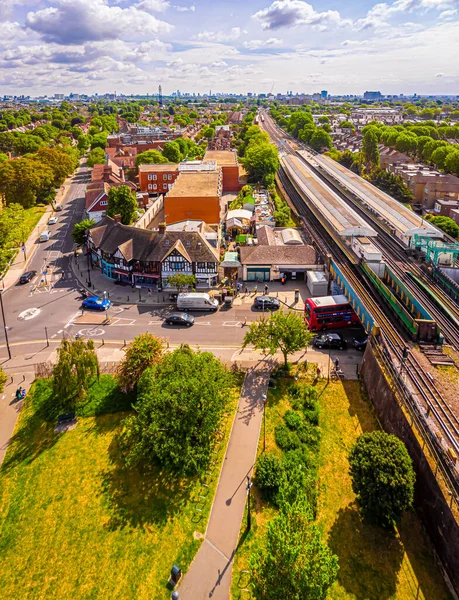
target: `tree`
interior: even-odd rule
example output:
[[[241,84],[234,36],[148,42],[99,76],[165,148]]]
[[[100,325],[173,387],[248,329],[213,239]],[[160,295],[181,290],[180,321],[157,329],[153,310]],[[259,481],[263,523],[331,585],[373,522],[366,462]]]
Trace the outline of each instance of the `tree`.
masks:
[[[88,230],[95,225],[95,221],[92,219],[85,219],[80,222],[75,224],[72,232],[72,236],[75,243],[80,246],[84,244],[86,240]]]
[[[94,167],[95,164],[104,164],[106,160],[106,156],[104,150],[100,148],[96,148],[92,150],[91,150],[88,156],[87,162],[87,166],[90,167]]]
[[[280,311],[267,318],[263,318],[252,323],[245,335],[243,343],[243,348],[252,343],[256,350],[269,351],[272,356],[279,350],[283,353],[285,367],[287,364],[287,359],[289,354],[306,348],[311,342],[313,335],[307,328],[303,316],[292,311],[286,312]]]
[[[174,141],[172,142],[165,142],[163,149],[163,154],[164,158],[166,158],[168,162],[175,163],[179,163],[182,158],[179,144]]]
[[[106,132],[102,132],[100,133],[96,133],[96,134],[92,136],[91,145],[91,149],[99,148],[103,150],[104,150],[107,145],[107,138],[108,136]]]
[[[256,464],[255,477],[255,481],[265,499],[276,502],[276,497],[285,476],[284,466],[282,461],[276,454],[263,452],[258,458]]]
[[[222,414],[227,405],[232,379],[225,366],[209,352],[193,352],[186,344],[163,357],[162,361],[145,370],[138,384],[138,400],[134,408],[136,413],[125,421],[125,443],[127,464],[138,462],[157,462],[164,467],[177,473],[193,474],[204,470],[209,462],[216,432],[219,426]]]
[[[449,217],[438,215],[437,216],[431,215],[427,215],[426,219],[434,225],[439,228],[447,234],[454,238],[459,238],[459,226],[454,220]]]
[[[260,182],[267,186],[274,182],[274,178],[279,166],[278,150],[276,146],[272,144],[264,142],[256,143],[251,142],[246,150],[244,158],[242,158],[242,163],[248,174],[248,181],[255,183]]]
[[[395,145],[395,148],[400,152],[415,153],[417,148],[417,137],[413,134],[408,135],[408,134],[401,133],[397,138]]]
[[[142,164],[164,164],[168,162],[168,161],[159,150],[148,150],[141,153],[136,156],[136,163],[135,161],[136,167]]]
[[[303,499],[291,505],[285,502],[281,507],[279,515],[268,523],[266,542],[252,554],[249,564],[251,569],[255,595],[258,600],[278,600],[282,598],[290,600],[325,600],[328,590],[335,580],[339,569],[337,558],[323,541],[318,527],[312,523],[311,509]]]
[[[163,355],[164,347],[163,341],[151,334],[147,332],[135,337],[126,350],[124,359],[120,362],[116,370],[116,374],[120,387],[125,391],[131,391],[135,389],[142,375],[145,370],[161,360]]]
[[[446,161],[448,156],[451,152],[455,152],[454,147],[452,146],[441,146],[432,153],[431,160],[435,165],[439,169],[444,170],[446,165]]]
[[[295,137],[297,137],[300,130],[302,130],[306,125],[310,125],[314,123],[312,114],[308,111],[301,110],[292,114],[289,120],[288,131]]]
[[[445,161],[445,170],[454,174],[459,177],[459,150],[454,150],[448,154]]]
[[[182,290],[190,287],[194,289],[196,283],[196,279],[194,275],[188,275],[181,273],[176,274],[172,275],[167,278],[167,284],[171,287],[176,289],[180,292]]]
[[[7,204],[14,203],[18,203],[27,208],[33,206],[37,200],[37,196],[45,190],[51,190],[53,179],[53,173],[49,166],[40,162],[34,158],[24,157],[8,161],[0,162],[0,193],[3,194]]]
[[[390,528],[413,503],[415,476],[411,459],[403,442],[393,435],[380,431],[374,431],[359,436],[349,455],[350,471],[353,489],[357,496],[357,502],[363,514],[384,527]]]
[[[52,381],[54,396],[59,404],[61,410],[69,410],[75,407],[77,402],[85,399],[88,390],[95,377],[99,377],[99,366],[97,357],[92,340],[87,341],[80,339],[73,340],[68,338],[62,340],[60,347],[57,349],[58,359],[53,369],[53,381]]]
[[[330,135],[325,130],[321,128],[317,128],[312,135],[309,143],[311,147],[317,151],[321,151],[325,148],[331,149],[332,145],[332,141]]]
[[[378,145],[378,139],[377,134],[374,127],[370,127],[363,133],[362,144],[362,152],[365,165],[370,170],[374,168],[379,166],[380,160],[379,150]]]
[[[106,212],[107,215],[113,217],[118,214],[121,216],[121,224],[130,225],[134,220],[138,209],[138,205],[135,192],[134,193],[128,185],[122,185],[117,188],[113,187],[110,188],[108,198],[108,204]]]
[[[75,168],[75,164],[71,157],[65,151],[58,148],[50,148],[44,147],[39,149],[36,155],[41,162],[48,165],[54,174],[53,185],[55,187],[60,187],[65,180],[67,176],[71,174]]]
[[[389,172],[384,169],[374,168],[369,174],[365,176],[371,183],[401,202],[408,203],[413,202],[414,196],[409,187],[405,183],[402,177]]]

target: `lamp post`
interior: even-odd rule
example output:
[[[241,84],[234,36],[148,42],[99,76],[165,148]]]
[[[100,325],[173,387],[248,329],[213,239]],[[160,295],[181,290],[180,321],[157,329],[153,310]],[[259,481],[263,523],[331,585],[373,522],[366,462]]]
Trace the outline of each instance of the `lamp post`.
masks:
[[[331,381],[330,380],[330,370],[331,352],[331,340],[332,340],[331,336],[327,335],[328,345],[329,350],[328,355],[328,373],[327,382]]]
[[[266,418],[267,398],[267,394],[263,395],[263,450],[265,453],[266,449]]]
[[[247,495],[248,508],[247,517],[247,529],[251,531],[251,516],[250,497],[250,491],[253,484],[252,485],[251,479],[249,475],[247,475],[246,489]]]
[[[0,301],[2,317],[4,330],[5,334],[5,338],[8,354],[8,358],[11,359],[11,352],[9,344],[8,333],[8,328],[6,324],[5,319],[2,290],[0,290]]]

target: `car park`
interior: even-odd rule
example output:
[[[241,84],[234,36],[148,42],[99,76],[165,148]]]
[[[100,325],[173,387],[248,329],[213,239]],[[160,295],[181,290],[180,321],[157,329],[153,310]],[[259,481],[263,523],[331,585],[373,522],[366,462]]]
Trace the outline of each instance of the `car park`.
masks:
[[[58,219],[58,217],[54,216],[50,218],[48,222],[48,225],[53,225],[57,223]]]
[[[364,338],[353,338],[353,340],[352,344],[353,348],[359,351],[365,351],[367,344],[368,340],[368,336]]]
[[[110,300],[96,296],[91,297],[87,298],[83,301],[82,306],[85,309],[97,310],[101,310],[105,311],[109,309],[111,305]]]
[[[32,278],[36,275],[36,271],[34,270],[33,270],[23,273],[19,279],[19,283],[21,284],[25,284],[31,281]]]
[[[176,313],[166,317],[164,323],[167,325],[177,325],[189,327],[193,325],[195,320],[193,316],[187,313]]]
[[[278,310],[280,307],[280,301],[276,298],[270,296],[262,295],[264,296],[259,296],[255,298],[255,300],[253,304],[253,308],[257,310]]]
[[[337,333],[327,333],[318,336],[314,338],[313,342],[313,346],[319,349],[324,348],[338,349],[343,350],[347,348],[347,344],[345,340],[341,334]]]

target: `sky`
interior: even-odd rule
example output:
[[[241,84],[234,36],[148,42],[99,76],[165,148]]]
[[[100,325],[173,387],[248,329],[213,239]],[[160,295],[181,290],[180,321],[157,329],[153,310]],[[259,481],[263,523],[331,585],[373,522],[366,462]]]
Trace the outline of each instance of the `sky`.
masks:
[[[301,0],[155,0],[0,0],[0,94],[110,93],[125,94],[156,94],[160,83],[165,95],[177,90],[182,92],[284,93],[288,91],[312,93],[325,89],[331,94],[361,94],[367,90],[379,90],[385,94],[459,94],[459,0],[396,0],[392,2],[375,3],[367,0],[306,2]]]

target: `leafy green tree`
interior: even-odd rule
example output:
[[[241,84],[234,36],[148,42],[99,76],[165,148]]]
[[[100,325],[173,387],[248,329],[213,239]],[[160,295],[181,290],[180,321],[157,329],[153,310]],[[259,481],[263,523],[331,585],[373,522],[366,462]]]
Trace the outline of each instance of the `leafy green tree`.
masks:
[[[266,187],[274,182],[275,175],[279,167],[278,149],[275,145],[264,142],[256,143],[251,142],[246,150],[244,158],[242,158],[242,163],[248,174],[248,181],[252,183],[262,182]]]
[[[263,452],[257,459],[255,473],[255,481],[265,499],[276,502],[276,498],[283,480],[285,477],[285,472],[283,462],[276,454]]]
[[[60,187],[65,180],[67,176],[71,174],[75,167],[75,163],[66,151],[59,148],[48,148],[44,147],[39,149],[36,155],[40,162],[48,165],[54,174],[54,178],[52,183],[54,187]]]
[[[380,158],[378,144],[378,139],[377,134],[374,127],[369,127],[363,135],[362,142],[362,153],[364,162],[366,166],[369,170],[379,166],[380,162]]]
[[[99,366],[97,357],[92,340],[86,341],[82,339],[73,340],[68,338],[62,340],[60,347],[57,349],[58,359],[53,369],[53,379],[52,383],[54,395],[62,410],[69,410],[75,407],[77,402],[85,399],[89,388],[95,377],[99,377]]]
[[[91,145],[91,150],[96,149],[94,148],[99,148],[103,150],[106,148],[107,144],[107,137],[108,137],[106,132],[102,132],[96,134],[92,136]]]
[[[311,113],[307,111],[301,110],[292,114],[289,120],[288,130],[294,137],[298,137],[299,131],[303,129],[307,125],[313,125],[314,123],[313,117]]]
[[[136,156],[136,167],[142,164],[166,164],[168,161],[159,150],[148,150],[141,153]]]
[[[167,280],[168,285],[173,288],[178,290],[180,293],[183,289],[192,288],[194,289],[196,284],[196,279],[194,275],[189,275],[182,273],[178,273],[168,277]]]
[[[346,121],[342,121],[339,126],[340,126],[341,129],[349,129],[353,131],[355,130],[355,126],[354,125],[351,121],[345,120]]]
[[[402,177],[389,172],[384,169],[377,168],[372,170],[369,174],[365,176],[371,183],[383,191],[392,196],[400,202],[409,203],[414,201],[414,196],[409,187],[405,183]]]
[[[77,148],[83,153],[89,149],[91,142],[90,138],[88,135],[82,134],[82,135],[78,137],[78,139]],[[105,157],[105,152],[104,154],[104,159]]]
[[[401,152],[415,153],[417,148],[417,137],[414,135],[400,134],[397,138],[395,145],[396,149]]]
[[[125,391],[132,391],[136,388],[142,375],[145,370],[161,360],[164,352],[164,341],[147,332],[136,336],[126,349],[125,356],[116,369],[116,374],[121,389]]]
[[[127,463],[131,464],[138,461],[147,462],[157,462],[165,468],[178,473],[192,474],[203,471],[209,462],[216,432],[219,426],[222,414],[227,406],[232,379],[224,365],[209,352],[194,352],[187,346],[183,346],[164,356],[162,361],[145,370],[138,384],[138,400],[135,406],[135,415],[125,420],[125,434],[124,438]]]
[[[312,135],[309,142],[310,146],[317,151],[321,151],[325,148],[331,149],[332,145],[332,141],[330,136],[328,132],[321,128],[317,128]]]
[[[426,219],[434,225],[442,230],[449,235],[454,238],[459,238],[459,225],[452,219],[448,217],[439,215],[427,215]]]
[[[357,497],[357,502],[363,514],[383,527],[390,528],[412,504],[414,496],[415,475],[411,459],[403,442],[395,436],[381,431],[374,431],[359,436],[349,455],[350,471],[353,489]]]
[[[14,141],[14,149],[15,153],[19,155],[35,153],[41,147],[43,143],[40,138],[36,136],[27,134],[18,133]]]
[[[3,194],[7,204],[14,203],[18,203],[27,208],[32,206],[36,203],[38,195],[44,190],[50,190],[54,177],[53,173],[49,166],[40,162],[33,158],[24,157],[9,161],[0,162],[0,193]]]
[[[444,170],[446,165],[446,161],[448,156],[451,152],[455,152],[454,147],[452,146],[441,146],[432,153],[431,160],[438,169]]]
[[[89,167],[93,167],[97,164],[104,164],[106,160],[106,158],[105,151],[101,148],[96,148],[92,150],[91,150],[88,156],[87,162],[87,166]]]
[[[75,243],[80,246],[84,244],[86,240],[88,230],[95,225],[95,221],[92,219],[85,219],[80,222],[75,224],[72,232],[72,236]]]
[[[304,500],[291,504],[286,503],[282,505],[279,515],[268,523],[266,539],[262,546],[256,549],[249,561],[256,598],[260,600],[278,600],[282,598],[293,600],[325,600],[329,589],[336,579],[339,567],[337,558],[323,541],[319,528],[312,523],[313,516],[310,508]]]
[[[182,157],[179,144],[175,141],[171,142],[165,142],[163,149],[163,157],[169,162],[174,163],[178,163],[181,161]]]
[[[134,193],[128,185],[122,185],[117,188],[113,187],[110,188],[108,198],[108,204],[106,212],[107,215],[113,217],[118,214],[121,216],[121,224],[130,225],[135,219],[138,208],[138,204],[135,192]]]
[[[269,318],[263,318],[250,324],[249,328],[245,335],[243,343],[243,348],[251,344],[258,350],[269,351],[272,356],[279,350],[283,353],[285,367],[287,363],[288,355],[306,348],[310,345],[313,335],[307,328],[303,316],[292,311],[286,312],[280,311],[269,316]]]
[[[454,150],[448,154],[445,160],[445,169],[446,171],[454,174],[459,177],[459,150]]]

